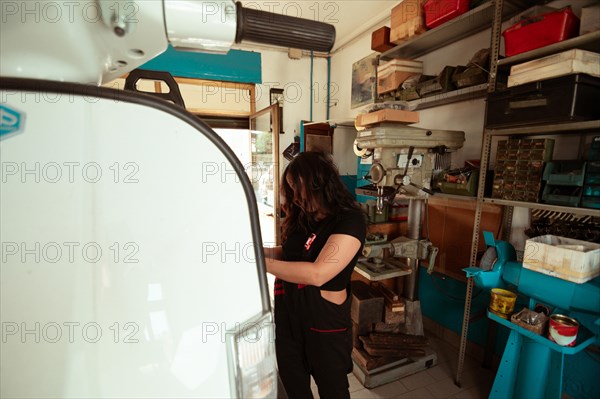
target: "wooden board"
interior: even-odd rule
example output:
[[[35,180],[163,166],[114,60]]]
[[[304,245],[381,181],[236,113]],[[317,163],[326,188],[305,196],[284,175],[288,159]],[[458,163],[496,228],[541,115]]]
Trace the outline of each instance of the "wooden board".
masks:
[[[390,43],[390,27],[384,26],[372,32],[371,49],[378,52],[384,52],[389,50],[395,46]]]
[[[410,111],[390,109],[384,109],[377,111],[358,115],[355,123],[357,127],[362,127],[385,122],[398,122],[407,124],[418,123],[420,119],[419,116],[419,112],[414,111]]]
[[[386,333],[388,334],[371,335],[367,337],[363,336],[359,337],[363,344],[364,349],[370,356],[405,357],[417,357],[425,355],[425,348],[430,344],[426,343],[424,344],[417,340],[412,340],[401,337],[395,337],[397,334]],[[375,338],[379,336],[379,340]]]
[[[372,330],[376,333],[400,333],[401,331],[402,323],[390,323],[380,322],[375,324]]]
[[[355,267],[355,271],[370,281],[379,281],[411,274],[412,272],[410,268],[399,260],[392,258],[385,259],[383,264],[377,265],[368,261],[359,261]]]
[[[423,65],[422,61],[411,60],[401,59],[394,59],[382,64],[377,67],[377,73],[378,77],[384,76],[396,71],[405,71],[422,73],[423,69]]]
[[[457,199],[436,195],[429,198],[428,202],[429,224],[429,237],[433,244],[439,248],[434,270],[465,282],[466,278],[462,269],[469,266],[471,245],[476,203],[470,196],[463,199]],[[502,206],[484,203],[480,227],[480,231],[492,231],[496,237],[500,237],[500,229],[502,222]],[[486,249],[484,239],[480,237],[478,250],[481,254]]]

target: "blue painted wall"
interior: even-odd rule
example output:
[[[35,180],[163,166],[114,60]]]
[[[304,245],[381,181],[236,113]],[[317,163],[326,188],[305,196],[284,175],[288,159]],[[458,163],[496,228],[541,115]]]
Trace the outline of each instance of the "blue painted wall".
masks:
[[[176,50],[173,47],[169,46],[166,52],[141,66],[140,69],[146,69],[160,71],[168,71],[172,76],[191,78],[246,83],[262,83],[261,54],[257,52],[253,52],[238,50],[231,50],[226,54],[214,54],[195,52]]]
[[[427,273],[425,268],[420,267],[419,296],[423,314],[446,328],[461,335],[466,287],[466,283],[436,273],[431,275]],[[490,295],[489,293],[474,286],[471,310],[471,317],[480,316],[477,320],[473,320],[469,327],[468,340],[478,344],[484,348],[487,335],[488,321],[485,311],[489,305]],[[508,335],[508,331],[501,326],[499,328],[494,352],[500,356],[503,352]]]
[[[353,196],[356,198],[355,190],[356,186],[356,175],[342,175],[340,176],[342,181]]]

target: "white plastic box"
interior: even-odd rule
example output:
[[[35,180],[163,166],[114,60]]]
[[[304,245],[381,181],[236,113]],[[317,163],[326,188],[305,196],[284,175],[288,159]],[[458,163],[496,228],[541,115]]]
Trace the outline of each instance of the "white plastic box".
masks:
[[[511,68],[511,73],[508,79],[508,87],[514,86],[535,81],[579,73],[583,73],[600,78],[600,54],[594,52],[577,49],[572,49],[566,51],[516,65]]]
[[[545,235],[530,239],[526,241],[523,265],[524,268],[532,270],[561,279],[577,283],[584,283],[600,275],[600,244],[598,244],[551,235]]]

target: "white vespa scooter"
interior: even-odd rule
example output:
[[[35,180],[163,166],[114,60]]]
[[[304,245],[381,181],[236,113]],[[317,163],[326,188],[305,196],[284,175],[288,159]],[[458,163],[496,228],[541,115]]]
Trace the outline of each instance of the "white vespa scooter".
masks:
[[[214,2],[162,0],[18,1],[1,0],[0,60],[1,130],[0,234],[1,248],[0,290],[1,343],[0,354],[0,396],[13,398],[66,397],[78,398],[275,397],[277,379],[270,306],[255,195],[242,165],[223,141],[212,130],[182,108],[147,95],[98,87],[132,70],[166,50],[170,42],[174,47],[211,51],[226,51],[233,43],[245,40],[327,52],[333,45],[336,30],[326,24],[246,9],[230,0]]]

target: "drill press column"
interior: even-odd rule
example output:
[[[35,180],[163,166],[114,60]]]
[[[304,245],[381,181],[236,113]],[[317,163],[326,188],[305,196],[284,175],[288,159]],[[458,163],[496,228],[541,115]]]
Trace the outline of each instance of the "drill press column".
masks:
[[[419,298],[418,297],[418,280],[420,259],[416,258],[407,258],[407,264],[411,270],[411,274],[396,280],[397,292],[402,292],[405,299],[405,333],[413,335],[424,335],[422,317]],[[410,199],[408,213],[408,238],[416,240],[421,240],[421,225],[423,201],[419,199]]]

